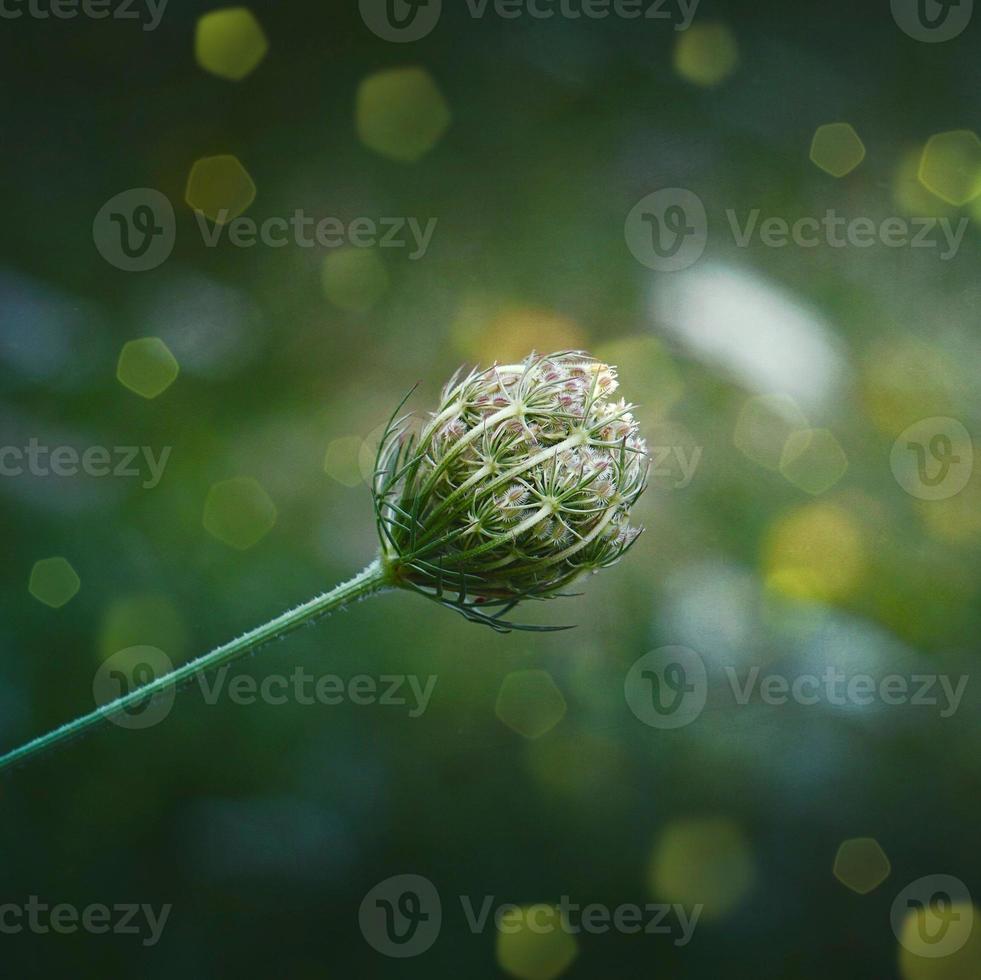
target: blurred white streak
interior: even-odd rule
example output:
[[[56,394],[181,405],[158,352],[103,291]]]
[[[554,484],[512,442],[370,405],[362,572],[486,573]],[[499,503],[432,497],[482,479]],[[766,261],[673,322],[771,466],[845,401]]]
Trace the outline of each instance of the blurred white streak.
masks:
[[[671,573],[663,588],[657,616],[659,634],[678,644],[692,647],[702,655],[716,662],[738,666],[756,659],[764,647],[760,633],[759,612],[762,584],[751,570],[735,564],[729,564],[720,559],[691,564]]]
[[[674,336],[692,355],[714,369],[721,370],[752,391],[760,393],[786,393],[812,409],[820,409],[831,402],[847,368],[832,328],[821,316],[787,290],[755,274],[733,266],[707,262],[680,273],[659,277],[650,302],[655,324]]]
[[[0,360],[30,383],[66,381],[75,386],[89,375],[98,355],[98,350],[105,338],[101,327],[91,309],[77,298],[63,294],[49,284],[25,276],[8,269],[0,269]]]
[[[147,295],[140,321],[139,335],[160,337],[169,347],[184,371],[211,380],[224,379],[237,373],[258,353],[264,332],[259,309],[245,293],[195,273],[182,273]]]

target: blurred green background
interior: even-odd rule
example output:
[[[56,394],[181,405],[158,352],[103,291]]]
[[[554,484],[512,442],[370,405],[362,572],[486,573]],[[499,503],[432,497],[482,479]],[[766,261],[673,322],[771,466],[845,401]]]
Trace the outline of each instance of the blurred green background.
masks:
[[[0,447],[171,447],[161,479],[15,474],[0,476],[5,551],[0,628],[0,738],[5,749],[91,708],[100,665],[133,645],[152,646],[179,663],[359,571],[377,547],[363,464],[388,413],[417,381],[412,407],[426,412],[456,366],[575,346],[612,360],[661,458],[639,512],[647,531],[623,564],[584,583],[583,596],[518,611],[530,622],[579,624],[568,633],[494,635],[408,593],[376,597],[243,661],[233,673],[438,678],[425,712],[384,704],[210,703],[192,686],[159,724],[128,731],[112,726],[2,779],[0,903],[172,905],[159,943],[124,934],[3,932],[6,976],[577,977],[981,978],[980,928],[959,952],[936,959],[904,952],[889,921],[896,895],[923,875],[951,874],[980,895],[978,690],[971,682],[950,718],[935,705],[736,704],[725,669],[797,676],[835,666],[849,674],[968,677],[981,629],[981,478],[969,462],[981,426],[979,240],[978,23],[940,44],[904,33],[886,4],[699,3],[687,31],[668,20],[472,17],[465,4],[449,3],[431,34],[407,44],[376,37],[353,4],[251,3],[269,50],[242,19],[197,26],[211,5],[172,2],[152,32],[127,19],[5,19],[0,287]],[[204,212],[226,207],[252,218],[436,218],[428,249],[282,246],[207,246],[185,194],[196,160],[235,156],[189,194]],[[472,935],[457,896],[511,903],[704,904],[689,944],[661,935]],[[738,245],[725,213],[766,217],[941,218],[967,226],[954,256],[937,247]],[[419,957],[386,958],[364,940],[357,913],[369,888],[403,872],[430,878],[443,898],[440,939]],[[668,644],[696,650],[708,669],[708,703],[692,724],[670,730],[643,723],[625,701],[624,682],[638,657]],[[705,204],[706,252],[679,272],[652,271],[630,254],[623,223],[640,199],[662,188],[687,188]],[[143,273],[120,270],[96,248],[92,222],[108,200],[132,188],[156,188],[174,204],[176,237],[168,259]],[[935,418],[954,420],[952,484],[917,482],[915,441],[939,467],[946,443],[930,443]],[[874,837],[892,871],[832,874],[841,843]],[[840,128],[814,143],[819,126],[850,124],[865,152]]]

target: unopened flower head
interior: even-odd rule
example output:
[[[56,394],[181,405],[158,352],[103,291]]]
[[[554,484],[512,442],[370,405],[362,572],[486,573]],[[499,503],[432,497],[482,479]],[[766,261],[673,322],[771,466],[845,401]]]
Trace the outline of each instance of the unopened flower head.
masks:
[[[615,563],[640,533],[628,523],[630,509],[646,485],[649,456],[628,402],[613,398],[618,386],[615,369],[580,351],[565,351],[545,356],[533,354],[519,364],[498,365],[453,378],[443,391],[441,403],[417,436],[411,433],[408,418],[392,421],[380,448],[374,486],[375,506],[384,557],[396,583],[423,593],[491,626],[511,626],[499,617],[521,599],[552,597],[579,575]]]

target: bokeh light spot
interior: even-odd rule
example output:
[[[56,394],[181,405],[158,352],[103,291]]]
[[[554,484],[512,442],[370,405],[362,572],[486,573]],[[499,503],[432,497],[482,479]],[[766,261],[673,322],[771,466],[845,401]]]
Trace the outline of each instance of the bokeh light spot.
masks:
[[[552,980],[562,975],[576,958],[578,952],[577,939],[567,931],[567,925],[562,921],[559,909],[545,904],[537,904],[506,911],[501,917],[496,943],[497,963],[503,971],[520,980]]]
[[[638,403],[640,409],[635,413],[641,420],[643,429],[653,419],[662,417],[684,394],[685,387],[675,363],[662,342],[653,336],[636,335],[622,338],[601,345],[594,352],[604,362],[617,366],[619,377],[624,390],[630,390],[632,399]]]
[[[550,676],[545,670],[522,670],[510,673],[503,680],[497,699],[495,711],[499,719],[511,729],[529,739],[539,738],[557,725],[566,714],[566,700]]]
[[[179,373],[179,364],[165,343],[157,337],[148,337],[128,342],[122,348],[117,364],[117,380],[127,388],[144,398],[151,399],[158,397],[175,381]]]
[[[844,475],[848,467],[847,456],[834,434],[826,429],[803,429],[792,433],[785,443],[781,458],[780,471],[793,485],[813,495],[822,493],[834,486]]]
[[[513,363],[526,356],[532,350],[542,351],[572,349],[582,349],[588,346],[584,331],[575,321],[546,308],[515,305],[497,306],[472,299],[463,304],[457,314],[452,328],[454,343],[461,354],[481,363]]]
[[[629,779],[629,759],[623,745],[612,738],[591,734],[576,734],[569,737],[536,740],[528,743],[525,759],[527,770],[541,786],[548,791],[575,799],[578,806],[602,805],[606,792],[613,793]]]
[[[909,148],[903,153],[897,165],[893,182],[893,198],[898,208],[906,215],[918,217],[941,217],[951,215],[954,210],[953,206],[930,191],[919,180],[919,168],[923,153],[923,146]]]
[[[723,817],[681,819],[667,826],[655,845],[650,867],[650,884],[653,894],[658,900],[681,904],[689,908],[700,904],[704,905],[703,917],[707,920],[722,918],[735,909],[747,896],[756,881],[756,866],[751,849],[742,831],[730,819]]]
[[[868,894],[885,881],[891,872],[891,863],[875,838],[855,838],[844,841],[840,846],[836,855],[833,867],[833,874],[845,886],[860,895]]]
[[[36,561],[32,568],[28,584],[29,591],[36,599],[52,608],[61,608],[76,595],[80,588],[80,578],[65,557],[57,556]]]
[[[920,162],[918,174],[920,182],[931,192],[951,204],[959,206],[969,202],[981,193],[981,141],[972,130],[957,130],[934,135],[926,142]]]
[[[360,457],[361,452],[364,441],[359,435],[341,437],[333,440],[328,444],[324,461],[324,470],[333,480],[347,487],[355,487],[363,482]]]
[[[976,980],[981,974],[981,909],[968,902],[958,901],[941,910],[941,920],[923,925],[920,920],[922,909],[911,909],[904,919],[900,936],[899,969],[902,980]]]
[[[795,509],[777,521],[769,533],[765,548],[766,583],[769,587],[792,598],[805,600],[828,601],[839,599],[851,593],[864,573],[865,557],[861,531],[857,523],[846,511],[834,505],[814,503]]]
[[[193,209],[201,212],[216,224],[224,224],[243,214],[253,202],[256,196],[256,187],[249,173],[235,156],[227,154],[201,158],[194,163],[189,174],[185,195],[186,203]]]
[[[359,138],[365,146],[386,157],[403,162],[415,162],[432,150],[449,125],[451,118],[449,107],[428,71],[418,67],[383,70],[361,81],[356,98],[356,126]]]
[[[236,477],[213,485],[209,491],[204,508],[203,525],[210,534],[227,544],[240,550],[245,550],[253,546],[267,534],[276,523],[277,513],[274,503],[260,484],[252,477]]]
[[[173,602],[164,595],[146,593],[121,597],[111,602],[103,614],[98,636],[98,653],[101,660],[105,660],[117,653],[128,648],[156,647],[174,659],[180,659],[187,650],[187,634],[183,618]]]
[[[201,16],[197,23],[195,39],[195,56],[198,63],[204,70],[223,78],[234,81],[242,80],[259,65],[267,53],[268,43],[262,28],[251,11],[243,7],[235,7],[213,11]]]
[[[333,305],[347,312],[362,313],[370,309],[382,298],[389,288],[389,278],[384,264],[375,250],[346,247],[330,252],[325,258],[322,271],[322,283],[325,294]]]
[[[739,61],[739,52],[736,40],[728,26],[719,22],[703,22],[694,25],[679,34],[674,50],[674,67],[678,74],[687,81],[703,87],[712,87],[721,83],[735,71]]]
[[[814,164],[832,176],[839,178],[846,175],[856,168],[864,160],[866,153],[865,146],[855,130],[849,123],[839,122],[819,126],[813,136],[810,152],[810,158]]]
[[[734,445],[750,460],[770,470],[779,471],[787,442],[794,433],[808,428],[808,420],[794,400],[785,394],[752,396],[744,403],[737,418],[733,438]]]
[[[981,468],[975,467],[967,486],[960,492],[946,499],[918,501],[917,509],[920,517],[930,534],[941,541],[959,544],[981,544]],[[974,452],[981,454],[981,446],[974,446]]]
[[[900,335],[880,339],[872,344],[862,359],[862,398],[867,413],[880,430],[894,438],[911,425],[922,419],[962,414],[968,411],[973,389],[972,378],[952,352],[920,339],[907,338]]]

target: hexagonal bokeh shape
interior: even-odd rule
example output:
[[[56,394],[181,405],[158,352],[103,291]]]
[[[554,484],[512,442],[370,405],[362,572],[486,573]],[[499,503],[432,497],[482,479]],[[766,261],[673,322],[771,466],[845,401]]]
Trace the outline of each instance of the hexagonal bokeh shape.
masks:
[[[673,58],[676,72],[685,80],[702,87],[713,87],[721,83],[735,71],[739,61],[738,45],[731,31],[725,24],[717,22],[703,22],[694,25],[679,34],[675,45]]]
[[[243,214],[253,202],[256,196],[256,186],[247,170],[235,156],[227,154],[201,158],[194,163],[189,174],[185,195],[186,202],[191,208],[204,214],[215,224],[224,224]]]
[[[262,28],[251,11],[243,6],[212,11],[200,17],[197,23],[195,37],[195,57],[200,67],[216,76],[233,81],[242,80],[258,66],[268,52],[268,42]]]
[[[779,593],[797,599],[828,602],[841,600],[858,588],[867,572],[868,561],[866,540],[862,524],[851,512],[839,506],[821,502],[812,502],[782,514],[772,524],[765,538],[763,561],[767,586]]]
[[[80,588],[80,578],[65,557],[57,556],[37,561],[32,568],[28,587],[30,593],[41,602],[53,608],[61,608],[76,595]]]
[[[122,348],[117,364],[117,378],[125,387],[144,398],[153,399],[163,393],[177,378],[180,370],[178,362],[164,342],[158,337],[148,337],[128,342]]]
[[[868,894],[885,881],[891,872],[891,865],[887,856],[874,838],[856,838],[844,841],[840,846],[836,855],[833,867],[833,874],[843,885],[860,895]]]
[[[505,677],[500,688],[495,708],[496,715],[505,725],[526,738],[532,739],[539,738],[558,724],[564,716],[567,708],[565,699],[549,674],[542,669],[514,671]]]
[[[700,817],[676,820],[663,831],[652,853],[649,879],[652,892],[658,900],[689,905],[703,904],[705,920],[714,920],[728,915],[746,898],[756,882],[756,864],[749,844],[739,827],[726,817]]]
[[[96,647],[100,658],[104,661],[124,649],[150,646],[163,651],[176,660],[182,660],[187,651],[187,632],[183,617],[173,601],[164,595],[153,593],[137,593],[116,598],[107,606],[102,615]]]
[[[499,967],[506,973],[521,980],[554,980],[567,970],[578,954],[577,941],[561,918],[561,911],[552,905],[536,904],[506,911],[501,917],[496,942],[496,956]]]
[[[864,160],[866,153],[864,144],[853,127],[847,122],[838,122],[819,126],[813,136],[810,151],[810,159],[818,167],[836,178],[843,177],[855,169]]]
[[[828,429],[803,429],[793,432],[787,439],[781,456],[780,471],[789,482],[800,489],[813,495],[821,494],[837,484],[847,471],[848,459],[838,439]]]
[[[364,79],[359,86],[356,98],[356,127],[359,138],[367,147],[384,156],[402,162],[415,162],[431,151],[446,130],[451,120],[450,110],[441,92],[428,72],[418,66],[380,71]]]
[[[751,396],[743,405],[738,415],[733,435],[733,443],[748,459],[770,470],[779,471],[784,450],[790,437],[795,433],[808,427],[808,420],[794,400],[783,394]]]
[[[353,435],[338,438],[333,440],[328,444],[324,461],[324,470],[333,480],[347,487],[355,487],[363,482],[361,467],[361,454],[364,442],[360,436]]]
[[[366,312],[378,302],[388,289],[389,279],[385,266],[375,250],[347,247],[330,252],[325,259],[322,271],[322,282],[325,294],[333,305],[347,312],[359,313]]]
[[[204,506],[203,523],[206,530],[215,537],[238,550],[247,550],[257,543],[276,525],[277,511],[272,500],[258,481],[250,477],[236,477],[214,484],[210,489]]]
[[[926,143],[920,160],[918,178],[927,189],[948,203],[959,206],[966,204],[981,194],[981,141],[972,130],[956,130],[933,135]]]
[[[954,207],[931,192],[921,182],[918,175],[923,152],[923,146],[911,146],[902,153],[895,170],[892,187],[894,200],[903,214],[918,217],[943,217],[954,213]]]
[[[908,909],[897,935],[899,942],[898,970],[901,980],[977,980],[981,973],[981,908],[967,900],[958,899],[940,906],[927,922],[923,922],[923,909],[917,904]]]

